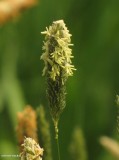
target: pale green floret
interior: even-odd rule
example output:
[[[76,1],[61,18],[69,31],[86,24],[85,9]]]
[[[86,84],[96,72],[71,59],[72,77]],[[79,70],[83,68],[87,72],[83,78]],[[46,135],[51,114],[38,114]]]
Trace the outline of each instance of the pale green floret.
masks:
[[[67,28],[65,25],[63,20],[58,20],[60,21],[53,22],[52,26],[51,26],[48,28],[45,29],[47,30],[41,33],[44,34],[45,34],[45,40],[44,44],[43,49],[45,52],[42,54],[41,59],[43,59],[45,64],[45,66],[43,70],[43,74],[44,76],[47,72],[49,74],[51,79],[54,81],[55,81],[57,76],[61,76],[60,75],[61,68],[66,77],[74,75],[73,74],[73,70],[76,70],[74,66],[73,64],[72,66],[71,58],[73,58],[72,53],[72,49],[71,49],[68,47],[74,45],[69,43],[71,43],[71,35],[67,29]]]
[[[25,138],[24,141],[23,145],[22,143],[23,151],[20,155],[21,156],[21,160],[42,160],[43,150],[39,145],[39,144],[36,143],[34,139],[30,138]]]

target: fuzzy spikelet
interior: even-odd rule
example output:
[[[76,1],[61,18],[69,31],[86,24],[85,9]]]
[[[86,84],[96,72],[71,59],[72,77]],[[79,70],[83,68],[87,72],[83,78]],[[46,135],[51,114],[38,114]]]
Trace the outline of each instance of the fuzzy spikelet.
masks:
[[[82,130],[78,127],[77,126],[74,130],[72,137],[72,140],[69,147],[70,157],[71,155],[72,160],[85,160],[89,159],[87,157],[87,153],[85,141],[84,136]]]
[[[58,20],[60,21],[56,21],[48,28],[45,29],[47,30],[41,33],[44,34],[45,34],[45,40],[44,44],[43,49],[45,52],[42,54],[41,59],[44,60],[45,66],[43,70],[43,75],[46,75],[47,79],[47,94],[49,102],[50,109],[53,121],[54,121],[55,128],[56,132],[58,132],[58,128],[57,128],[60,115],[65,107],[66,103],[65,101],[66,89],[66,83],[68,76],[72,76],[73,74],[73,70],[75,70],[74,66],[72,65],[71,58],[73,58],[72,54],[72,50],[68,47],[72,45],[71,42],[71,35],[67,29],[63,20]]]
[[[26,9],[31,7],[37,4],[37,0],[6,0],[8,1],[12,2],[10,3],[13,4],[20,12],[22,9]]]
[[[39,145],[39,144],[36,143],[34,139],[30,138],[25,138],[24,141],[23,145],[22,143],[23,151],[20,156],[21,156],[21,160],[42,160],[43,150]]]
[[[15,7],[14,8],[14,4],[13,6],[12,3],[8,1],[0,1],[0,24],[4,24],[6,22],[10,19],[16,16],[17,15],[17,11]]]
[[[20,13],[21,11],[31,7],[37,4],[37,0],[1,0],[0,3],[0,25],[1,25],[7,22],[12,19],[14,19],[14,17],[17,17]]]
[[[38,125],[38,131],[40,138],[40,142],[42,145],[45,151],[44,150],[44,154],[43,159],[46,160],[50,160],[54,159],[52,157],[52,153],[51,138],[50,129],[50,125],[47,119],[46,118],[45,110],[43,106],[41,106],[37,108]]]
[[[115,158],[119,159],[119,143],[118,143],[114,140],[106,136],[104,136],[100,138],[100,142],[102,146],[110,152]]]
[[[48,72],[49,75],[52,80],[55,81],[57,80],[57,76],[58,78],[61,74],[62,71],[64,74],[63,76],[65,77],[72,76],[73,74],[73,70],[75,70],[74,66],[72,65],[71,58],[73,58],[72,54],[72,50],[68,47],[71,46],[72,46],[71,41],[71,35],[67,29],[63,20],[61,20],[53,22],[52,26],[50,26],[48,30],[48,28],[45,29],[47,30],[41,33],[46,35],[45,38],[46,41],[44,43],[43,50],[45,51],[41,57],[41,59],[43,59],[45,63],[45,66],[43,71],[43,75],[44,75]],[[63,77],[62,78],[62,83],[63,81]]]
[[[17,136],[19,144],[20,146],[23,142],[24,138],[24,136],[33,138],[35,141],[38,141],[37,134],[37,126],[36,117],[36,113],[31,106],[26,106],[26,107],[23,112],[19,112],[18,115],[18,123],[16,131],[17,132]]]

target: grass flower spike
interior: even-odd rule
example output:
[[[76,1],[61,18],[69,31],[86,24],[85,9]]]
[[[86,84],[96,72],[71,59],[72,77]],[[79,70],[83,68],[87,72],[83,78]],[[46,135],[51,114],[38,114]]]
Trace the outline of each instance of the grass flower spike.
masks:
[[[43,75],[46,75],[47,79],[47,94],[49,102],[50,109],[52,118],[54,122],[55,128],[55,130],[58,134],[58,128],[57,128],[60,115],[65,107],[66,101],[65,103],[66,87],[66,82],[68,77],[73,75],[73,70],[76,70],[71,60],[73,58],[72,53],[72,49],[69,47],[72,46],[71,41],[71,34],[69,34],[69,32],[63,20],[59,20],[54,22],[53,23],[49,28],[46,28],[46,31],[42,32],[42,34],[45,34],[45,40],[43,48],[44,52],[41,57],[45,64],[45,66],[43,70]]]
[[[52,157],[52,150],[51,139],[50,128],[50,124],[46,117],[46,114],[45,109],[41,104],[40,107],[37,108],[37,114],[38,130],[40,142],[40,145],[41,143],[45,151],[43,158],[45,160],[50,160],[54,159]]]
[[[42,160],[42,157],[41,157],[43,154],[43,149],[39,146],[40,145],[36,143],[34,139],[30,138],[25,138],[24,141],[23,145],[22,143],[23,151],[21,154],[21,160]]]
[[[71,142],[69,146],[69,150],[70,156],[72,160],[87,160],[88,158],[87,154],[87,150],[85,140],[84,133],[83,135],[82,129],[77,126],[77,128],[76,126],[73,132]]]
[[[102,136],[100,139],[100,142],[102,146],[106,149],[117,159],[119,159],[119,143],[116,141],[106,136]]]
[[[61,20],[53,22],[52,26],[50,26],[48,30],[48,28],[45,29],[47,30],[41,33],[46,35],[45,40],[47,41],[45,42],[44,43],[43,50],[45,50],[45,51],[41,57],[41,59],[43,59],[45,63],[45,66],[43,71],[43,75],[44,75],[48,72],[50,76],[50,77],[54,82],[57,78],[57,76],[61,76],[61,72],[63,72],[63,76],[66,78],[66,77],[74,75],[73,74],[73,70],[75,70],[74,66],[72,65],[71,58],[73,58],[72,54],[72,50],[68,47],[74,45],[69,43],[71,43],[71,35],[67,29],[63,20]],[[65,79],[61,79],[63,80],[64,83]]]
[[[30,106],[28,104],[22,112],[18,112],[18,124],[16,130],[18,141],[18,142],[20,146],[20,150],[21,148],[21,144],[23,143],[25,135],[26,137],[30,137],[32,138],[36,141],[38,141],[37,128],[36,114],[35,110]]]

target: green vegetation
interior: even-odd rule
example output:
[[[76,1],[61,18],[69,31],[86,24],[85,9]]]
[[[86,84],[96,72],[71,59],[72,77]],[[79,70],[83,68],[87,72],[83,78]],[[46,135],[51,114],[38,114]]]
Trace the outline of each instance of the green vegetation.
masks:
[[[24,107],[28,104],[32,105],[34,109],[42,103],[46,112],[45,115],[50,124],[53,157],[53,159],[57,159],[57,151],[54,137],[55,137],[53,125],[49,113],[48,103],[46,95],[46,85],[45,78],[41,76],[43,67],[43,63],[39,60],[42,54],[43,37],[41,34],[45,27],[51,25],[52,22],[58,20],[63,19],[72,35],[73,51],[73,57],[74,55],[73,63],[77,70],[75,71],[73,76],[67,82],[66,108],[61,116],[59,124],[59,141],[61,157],[61,160],[71,160],[75,157],[70,156],[73,151],[69,154],[69,148],[72,143],[72,133],[77,125],[81,130],[81,135],[85,141],[86,151],[82,148],[83,153],[86,153],[86,157],[82,154],[83,159],[94,160],[114,160],[114,157],[101,146],[99,142],[99,138],[104,135],[108,136],[114,139],[118,142],[119,136],[116,130],[117,126],[116,118],[118,114],[115,101],[115,95],[119,93],[119,75],[118,71],[119,65],[119,18],[119,1],[114,0],[110,1],[103,0],[99,1],[87,0],[70,0],[66,1],[62,0],[56,2],[55,0],[48,1],[44,0],[40,0],[37,5],[23,12],[14,19],[9,21],[0,27],[0,154],[19,154],[18,143],[16,137],[15,129],[17,125],[17,112],[22,111]],[[85,142],[77,141],[76,146]]]

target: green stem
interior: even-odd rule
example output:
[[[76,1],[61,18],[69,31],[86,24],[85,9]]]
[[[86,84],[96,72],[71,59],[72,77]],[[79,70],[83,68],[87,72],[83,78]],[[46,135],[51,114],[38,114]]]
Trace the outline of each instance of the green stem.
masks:
[[[55,127],[55,136],[57,147],[58,156],[58,160],[60,160],[60,152],[59,143],[58,130],[58,122],[55,121],[54,125]]]
[[[59,143],[59,139],[57,137],[56,141],[57,145],[58,156],[58,160],[60,160],[60,152]]]

